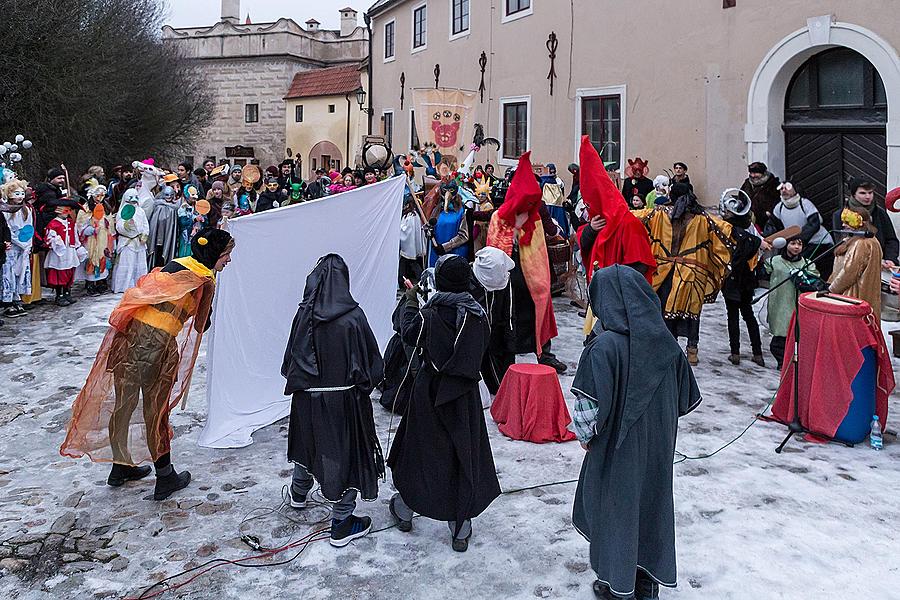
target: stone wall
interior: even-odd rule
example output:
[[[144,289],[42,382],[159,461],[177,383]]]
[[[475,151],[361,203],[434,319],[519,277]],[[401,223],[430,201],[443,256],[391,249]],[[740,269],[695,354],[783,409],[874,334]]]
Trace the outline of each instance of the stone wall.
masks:
[[[193,156],[197,167],[206,156],[225,157],[225,147],[239,145],[253,148],[263,168],[271,164],[277,164],[284,158],[285,146],[285,103],[283,99],[296,72],[315,67],[303,62],[282,57],[266,58],[231,59],[215,61],[203,61],[198,67],[198,73],[210,80],[216,102],[216,114],[213,122],[207,130],[200,135],[191,149],[186,149],[184,154]],[[245,104],[259,104],[259,121],[255,123],[245,123]]]

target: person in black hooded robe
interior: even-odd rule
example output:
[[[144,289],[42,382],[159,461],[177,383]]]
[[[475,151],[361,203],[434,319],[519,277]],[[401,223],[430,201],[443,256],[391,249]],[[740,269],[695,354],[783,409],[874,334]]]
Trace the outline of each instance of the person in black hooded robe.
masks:
[[[447,521],[451,531],[453,550],[465,552],[472,532],[471,519],[483,512],[500,493],[478,388],[479,372],[489,339],[489,326],[483,309],[469,293],[473,276],[467,260],[455,255],[447,255],[440,258],[435,267],[436,291],[419,310],[416,287],[408,292],[402,327],[404,341],[415,347],[421,358],[421,367],[414,381],[408,409],[400,423],[388,460],[397,492],[390,502],[390,510],[401,531],[411,531],[413,512],[433,519]]]
[[[673,462],[678,418],[692,411],[702,400],[689,363],[663,321],[659,298],[643,276],[632,268],[616,265],[595,272],[589,290],[591,308],[598,319],[594,338],[583,351],[572,387],[576,400],[572,423],[586,453],[574,499],[573,525],[590,543],[590,563],[598,577],[593,589],[598,598],[658,598],[659,585],[675,587],[676,579],[673,479]]]
[[[384,476],[383,461],[375,430],[370,394],[382,376],[382,360],[376,340],[363,311],[350,294],[349,269],[340,255],[328,254],[322,258],[308,276],[302,301],[294,319],[282,367],[282,374],[287,380],[285,395],[292,395],[288,442],[288,458],[295,464],[290,491],[290,505],[295,508],[304,508],[315,479],[320,483],[322,495],[333,504],[330,544],[341,547],[369,532],[372,519],[353,515],[358,491],[366,502],[377,499],[379,478]]]

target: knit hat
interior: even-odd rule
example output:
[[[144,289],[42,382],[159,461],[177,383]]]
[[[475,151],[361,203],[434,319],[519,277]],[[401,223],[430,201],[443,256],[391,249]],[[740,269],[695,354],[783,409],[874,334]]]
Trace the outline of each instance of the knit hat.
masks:
[[[56,178],[60,176],[64,176],[64,171],[58,167],[54,167],[47,171],[47,179],[48,181]]]
[[[472,271],[468,263],[463,257],[453,254],[448,254],[441,257],[437,262],[435,268],[435,284],[438,291],[456,293],[460,293],[469,291],[471,287]]]
[[[224,182],[220,181],[216,181],[212,183],[211,189],[214,190],[222,190],[224,193],[225,187],[225,186]]]
[[[232,236],[225,230],[208,227],[197,233],[191,241],[191,256],[208,268],[212,269],[218,260],[233,243]]]

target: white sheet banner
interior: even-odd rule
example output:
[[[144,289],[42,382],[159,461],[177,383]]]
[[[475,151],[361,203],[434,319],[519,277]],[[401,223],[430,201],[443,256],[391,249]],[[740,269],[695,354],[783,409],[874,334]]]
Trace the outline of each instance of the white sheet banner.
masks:
[[[291,403],[283,394],[285,382],[280,372],[291,324],[304,290],[306,277],[321,256],[333,252],[342,256],[350,269],[351,292],[364,311],[383,351],[392,334],[391,314],[395,306],[398,269],[399,225],[405,182],[401,176],[390,180],[322,199],[230,220],[229,229],[236,241],[232,262],[218,278],[209,351],[207,384],[208,418],[198,444],[205,447],[220,448],[242,447],[252,443],[251,433],[289,415]]]

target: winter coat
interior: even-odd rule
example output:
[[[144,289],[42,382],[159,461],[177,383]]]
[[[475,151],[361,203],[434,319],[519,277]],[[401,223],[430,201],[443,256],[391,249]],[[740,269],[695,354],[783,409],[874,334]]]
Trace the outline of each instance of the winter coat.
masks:
[[[830,280],[830,292],[842,294],[863,300],[869,303],[876,318],[880,320],[881,308],[881,267],[882,257],[881,246],[875,238],[854,237],[836,251],[837,258],[834,272]]]
[[[770,214],[781,198],[779,189],[780,181],[774,174],[768,173],[768,179],[763,183],[759,185],[753,185],[748,178],[742,185],[741,190],[748,194],[751,200],[752,211],[754,215],[756,224],[761,230],[765,230]]]
[[[900,242],[893,224],[885,209],[877,205],[873,205],[871,212],[871,223],[876,228],[875,237],[879,242],[884,260],[891,261],[898,265],[898,254],[900,254]],[[839,230],[843,228],[841,220],[841,210],[837,210],[833,215],[832,224],[834,230]]]

